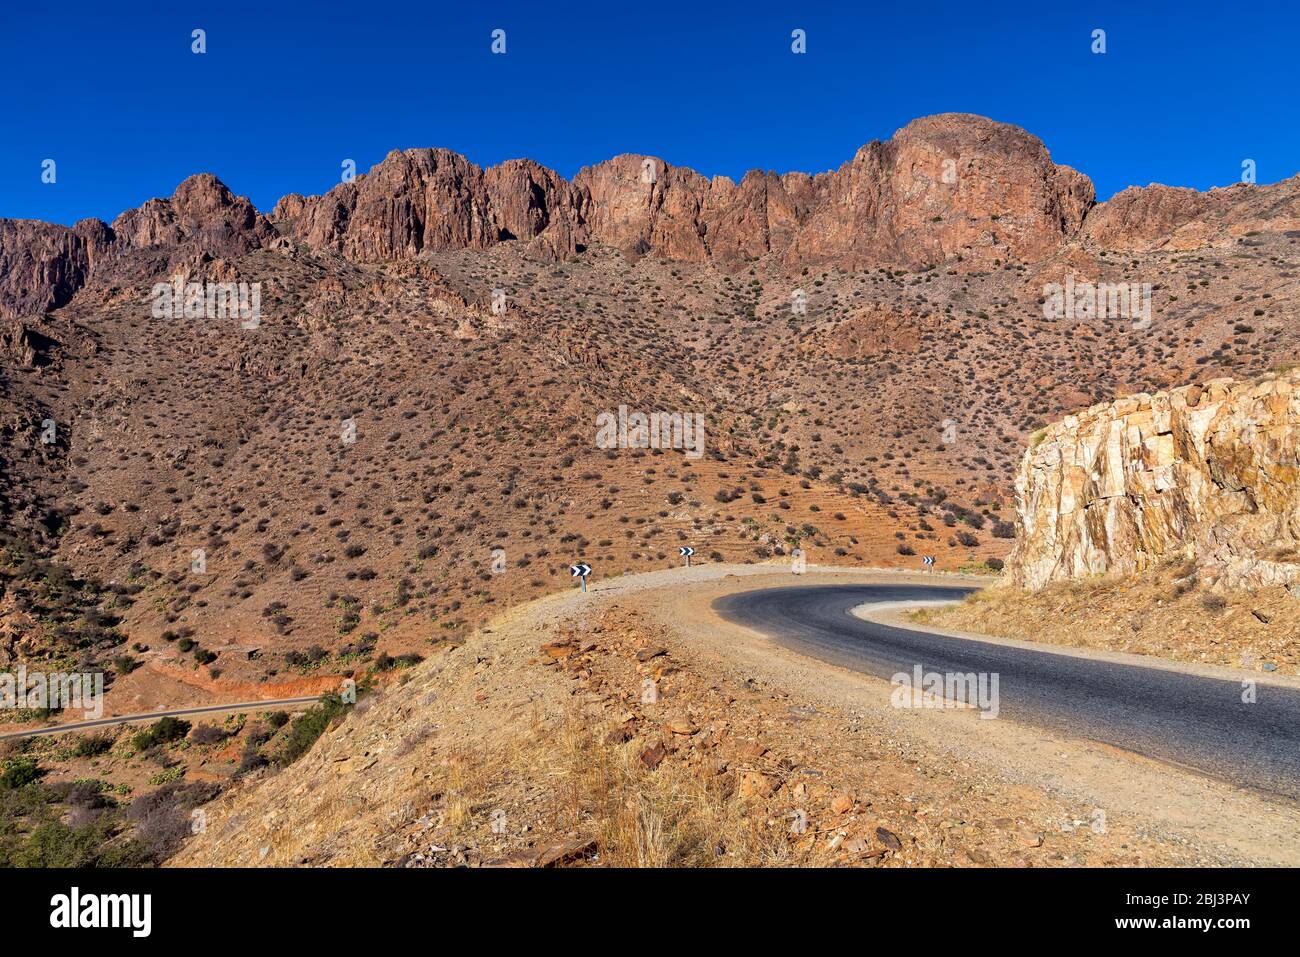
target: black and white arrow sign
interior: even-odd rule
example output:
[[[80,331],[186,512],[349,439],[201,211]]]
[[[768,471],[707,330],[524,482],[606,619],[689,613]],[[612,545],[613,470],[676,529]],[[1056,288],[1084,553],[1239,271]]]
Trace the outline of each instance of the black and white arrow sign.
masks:
[[[579,579],[582,592],[586,592],[586,581],[592,570],[591,566],[585,563],[579,563],[570,566],[571,570],[571,576]]]
[[[923,556],[923,563],[927,566],[932,566],[935,562],[935,558],[932,556]]]
[[[696,552],[692,547],[688,546],[684,546],[679,548],[679,553],[683,556],[688,557],[692,556]]]

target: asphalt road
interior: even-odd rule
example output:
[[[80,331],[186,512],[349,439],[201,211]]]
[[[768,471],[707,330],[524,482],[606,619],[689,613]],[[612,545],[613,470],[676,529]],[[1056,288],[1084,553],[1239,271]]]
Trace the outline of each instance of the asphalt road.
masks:
[[[84,731],[123,724],[153,721],[163,717],[172,716],[176,717],[217,712],[229,712],[247,710],[262,710],[317,703],[321,696],[291,698],[222,704],[109,717],[87,721],[55,725],[39,729],[0,734],[0,740],[15,738],[51,735]]]
[[[998,674],[998,718],[1089,739],[1174,764],[1236,785],[1300,800],[1300,691],[1258,683],[1256,703],[1243,703],[1241,682],[945,636],[865,621],[849,613],[852,608],[866,603],[960,600],[967,588],[896,585],[837,585],[771,588],[717,598],[712,608],[727,620],[763,633],[798,653],[887,680],[920,664],[925,672]]]

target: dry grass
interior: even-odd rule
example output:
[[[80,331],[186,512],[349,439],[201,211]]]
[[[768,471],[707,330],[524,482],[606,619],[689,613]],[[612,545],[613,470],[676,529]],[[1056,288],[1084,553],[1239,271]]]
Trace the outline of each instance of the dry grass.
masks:
[[[994,587],[973,594],[953,609],[922,609],[912,615],[914,621],[953,629],[1078,647],[1152,655],[1170,659],[1300,675],[1300,604],[1280,586],[1252,593],[1210,590],[1195,562],[1178,555],[1139,577],[1106,576],[1054,583],[1033,594],[1010,587]]]
[[[480,835],[495,809],[506,808],[510,820],[522,815],[529,821],[528,833],[539,843],[578,838],[594,838],[600,865],[616,867],[770,866],[795,863],[779,816],[771,821],[766,810],[738,796],[728,777],[701,773],[690,765],[669,759],[650,771],[638,759],[645,742],[607,743],[612,724],[597,724],[574,708],[556,729],[533,728],[526,737],[495,754],[461,752],[448,758],[442,780],[446,799],[444,822],[464,841]],[[540,809],[519,808],[521,792],[540,787],[545,792]]]

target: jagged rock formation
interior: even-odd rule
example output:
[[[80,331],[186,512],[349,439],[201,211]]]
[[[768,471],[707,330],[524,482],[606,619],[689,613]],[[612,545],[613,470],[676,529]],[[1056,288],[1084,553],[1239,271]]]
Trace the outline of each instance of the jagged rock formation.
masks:
[[[738,184],[722,175],[711,179],[653,157],[622,155],[580,171],[571,182],[530,160],[512,160],[484,170],[446,148],[394,151],[370,171],[319,196],[286,195],[268,218],[208,173],[188,178],[169,199],[155,199],[116,218],[111,227],[95,219],[66,227],[30,221],[0,220],[0,318],[59,308],[93,280],[131,286],[147,277],[212,256],[228,258],[290,240],[361,262],[402,262],[441,249],[481,249],[512,240],[543,261],[567,258],[594,242],[670,260],[733,265],[770,255],[786,269],[833,265],[846,269],[955,263],[965,270],[987,270],[1001,263],[1039,263],[1074,243],[1123,252],[1191,248],[1237,238],[1255,229],[1278,231],[1300,228],[1300,177],[1269,187],[1237,186],[1205,193],[1159,186],[1126,190],[1099,207],[1087,176],[1053,162],[1041,141],[1016,127],[969,114],[944,114],[914,120],[887,141],[868,144],[838,170],[815,175],[750,171]]]
[[[479,248],[512,238],[531,243],[550,255],[565,255],[592,241],[675,260],[735,262],[773,252],[792,264],[831,262],[850,267],[882,263],[921,264],[963,255],[978,267],[999,258],[1036,261],[1077,231],[1095,196],[1090,181],[1074,170],[1053,165],[1042,142],[1019,129],[971,115],[942,115],[915,120],[886,143],[869,143],[837,171],[817,175],[750,172],[738,185],[726,177],[709,178],[653,157],[622,155],[579,172],[571,184],[531,161],[515,160],[483,171],[457,154],[436,148],[394,152],[368,173],[319,197],[288,196],[277,207],[276,214],[303,243],[331,248],[357,260],[403,259],[429,248]]]
[[[28,220],[0,220],[0,318],[11,318],[56,309],[68,303],[78,290],[92,281],[131,280],[141,276],[156,277],[178,262],[216,256],[237,256],[270,243],[277,235],[275,228],[246,198],[236,196],[212,174],[198,174],[183,181],[170,199],[152,199],[139,208],[122,213],[110,226],[97,219],[84,219],[71,228]]]
[[[7,368],[34,368],[49,361],[49,354],[59,344],[40,327],[40,320],[34,316],[24,320],[0,320],[0,360]]]
[[[234,196],[228,188],[211,174],[204,173],[189,177],[179,185],[171,199],[153,199],[136,209],[125,212],[114,220],[111,231],[117,245],[125,249],[140,250],[152,248],[172,249],[187,248],[223,257],[238,256],[264,245],[277,234],[271,223],[255,209],[247,198]]]
[[[1249,588],[1300,582],[1300,561],[1295,548],[1300,539],[1300,369],[1250,382],[1217,379],[1152,395],[1142,394],[1099,405],[1047,427],[1023,459],[1015,482],[1021,535],[1007,563],[1009,581],[1033,591],[1052,581],[1107,572],[1141,571],[1167,556],[1184,555],[1225,586]]]

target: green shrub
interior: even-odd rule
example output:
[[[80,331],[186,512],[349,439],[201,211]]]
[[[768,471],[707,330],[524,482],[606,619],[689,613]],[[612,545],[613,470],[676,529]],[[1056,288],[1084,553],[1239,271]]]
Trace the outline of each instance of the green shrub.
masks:
[[[343,702],[339,695],[333,693],[322,696],[321,703],[295,719],[290,726],[275,761],[282,766],[287,766],[306,753],[327,728],[332,720],[345,712],[348,706]]]
[[[108,751],[113,746],[113,736],[106,734],[80,736],[73,748],[73,754],[78,757],[92,757],[100,755]]]
[[[0,765],[0,789],[13,790],[20,788],[36,780],[44,773],[35,757],[21,756],[3,761]]]
[[[135,842],[129,841],[119,844],[110,844],[116,830],[116,818],[110,814],[103,814],[83,826],[74,828],[55,818],[49,818],[40,822],[27,837],[26,841],[11,850],[8,855],[8,866],[40,868],[62,867],[70,868],[139,866],[144,863],[143,856]]]
[[[133,739],[133,745],[137,751],[142,751],[154,746],[166,744],[185,737],[192,726],[189,722],[170,716],[161,719],[146,730],[137,733]]]

